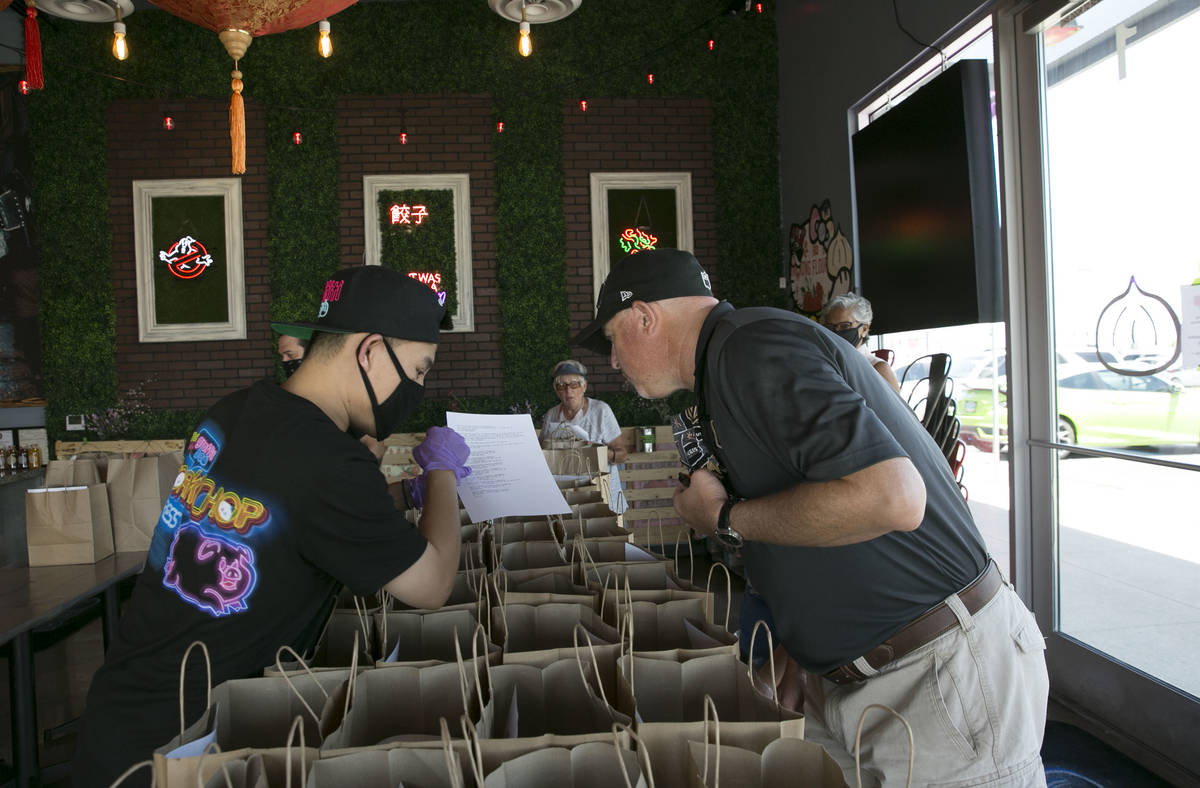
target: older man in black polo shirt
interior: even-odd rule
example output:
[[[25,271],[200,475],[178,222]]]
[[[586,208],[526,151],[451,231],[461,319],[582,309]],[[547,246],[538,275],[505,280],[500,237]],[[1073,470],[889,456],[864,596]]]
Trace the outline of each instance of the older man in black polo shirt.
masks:
[[[675,509],[695,529],[741,551],[749,577],[772,611],[780,641],[790,656],[809,674],[805,683],[806,736],[823,744],[851,776],[855,733],[861,715],[870,704],[887,704],[910,722],[915,740],[914,785],[1045,785],[1039,753],[1044,727],[1048,686],[1042,639],[1032,615],[998,574],[940,451],[906,406],[859,353],[829,331],[800,315],[772,308],[738,309],[713,297],[708,277],[692,254],[666,249],[640,253],[617,264],[601,289],[596,316],[574,342],[606,354],[643,397],[658,398],[685,388],[697,393],[697,443],[690,468],[707,454],[716,473],[700,468],[675,496]],[[876,710],[865,719],[862,750],[864,781],[900,785],[907,778],[909,743],[900,722]]]

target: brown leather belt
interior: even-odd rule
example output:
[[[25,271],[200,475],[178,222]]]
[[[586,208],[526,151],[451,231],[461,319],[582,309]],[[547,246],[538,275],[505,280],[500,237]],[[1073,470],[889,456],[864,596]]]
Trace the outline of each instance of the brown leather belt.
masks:
[[[825,674],[824,678],[839,684],[849,684],[864,681],[887,664],[932,641],[958,624],[958,618],[945,602],[941,602],[908,624],[885,641],[872,649],[859,659],[845,664]],[[974,615],[993,598],[1003,583],[999,569],[994,562],[989,561],[989,565],[976,579],[957,594],[969,613]],[[863,671],[855,663],[863,661],[873,670],[870,674]]]

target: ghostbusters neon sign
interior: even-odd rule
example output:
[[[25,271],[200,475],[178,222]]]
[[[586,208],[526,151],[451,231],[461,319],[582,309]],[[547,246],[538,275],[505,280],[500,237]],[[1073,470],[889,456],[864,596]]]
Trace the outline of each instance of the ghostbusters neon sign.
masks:
[[[618,239],[624,254],[634,254],[641,251],[654,250],[659,238],[638,228],[626,228]]]
[[[212,257],[202,243],[190,236],[184,236],[177,241],[166,251],[159,251],[159,260],[166,263],[169,271],[175,276],[182,279],[194,279],[206,271],[214,262]]]

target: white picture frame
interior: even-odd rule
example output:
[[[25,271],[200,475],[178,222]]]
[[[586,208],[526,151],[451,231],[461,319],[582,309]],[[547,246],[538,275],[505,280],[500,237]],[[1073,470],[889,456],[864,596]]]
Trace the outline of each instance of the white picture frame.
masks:
[[[210,179],[138,180],[132,181],[139,343],[247,339],[246,321],[243,222],[241,180],[237,178],[214,178]],[[155,287],[155,267],[167,264],[154,247],[154,201],[159,198],[219,196],[223,198],[224,249],[206,250],[214,257],[222,257],[224,262],[227,320],[207,322],[174,322],[165,320],[158,314]]]
[[[454,333],[466,333],[475,331],[473,296],[473,273],[469,175],[465,173],[448,173],[444,174],[403,174],[369,175],[363,177],[363,198],[365,230],[365,264],[379,266],[382,244],[382,234],[378,220],[378,199],[380,192],[415,189],[452,191],[455,217],[455,250],[456,310],[452,315]]]
[[[600,288],[609,272],[612,234],[608,214],[608,191],[616,189],[672,189],[675,193],[676,214],[675,218],[679,248],[689,252],[693,251],[693,230],[691,172],[594,172],[590,174],[590,186],[593,258],[593,304],[598,300]]]

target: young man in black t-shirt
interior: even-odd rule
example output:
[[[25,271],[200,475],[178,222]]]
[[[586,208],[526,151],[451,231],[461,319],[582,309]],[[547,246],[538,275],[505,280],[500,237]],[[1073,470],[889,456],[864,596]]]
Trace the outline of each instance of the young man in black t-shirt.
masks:
[[[338,271],[325,285],[317,321],[286,328],[308,327],[316,332],[304,362],[282,386],[265,381],[225,397],[210,410],[187,443],[184,460],[153,537],[146,564],[105,663],[92,682],[73,766],[73,786],[106,786],[128,766],[147,757],[178,733],[178,676],[181,657],[190,643],[203,640],[212,656],[212,683],[260,675],[283,644],[303,652],[313,645],[334,597],[342,585],[363,596],[385,588],[404,603],[420,608],[439,607],[450,593],[460,558],[457,481],[469,473],[466,442],[450,429],[433,427],[413,455],[425,471],[415,492],[425,505],[418,527],[409,523],[394,501],[409,499],[387,485],[374,456],[357,438],[363,434],[385,439],[421,402],[424,381],[434,361],[444,309],[433,291],[403,274],[374,265]],[[195,669],[186,694],[192,719],[203,705],[203,670]]]
[[[783,650],[804,672],[805,737],[825,746],[853,781],[853,745],[860,716],[871,704],[885,704],[899,712],[913,728],[914,747],[897,721],[871,716],[862,734],[864,784],[903,784],[911,748],[917,757],[911,784],[1018,786],[1046,784],[1039,756],[1048,687],[1041,635],[1031,614],[992,564],[942,453],[908,408],[861,354],[826,329],[798,314],[770,308],[737,309],[714,298],[707,274],[689,253],[660,248],[618,262],[601,289],[595,318],[574,341],[606,355],[644,397],[659,398],[685,388],[697,393],[698,425],[688,430],[687,465],[696,469],[674,499],[675,509],[690,526],[741,553],[749,579],[769,606]],[[704,468],[707,454],[720,475]]]

